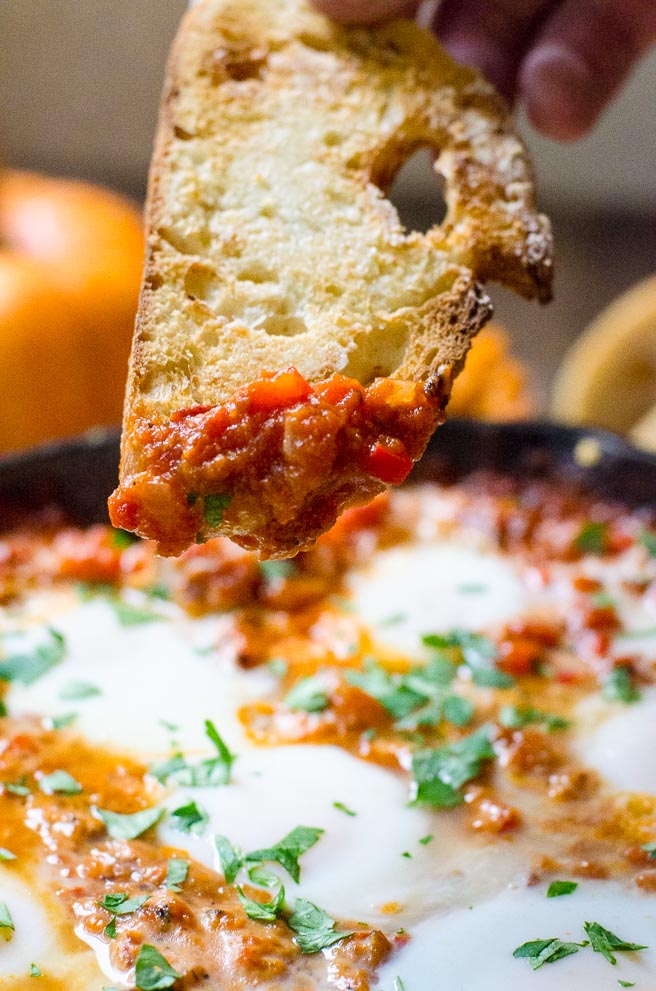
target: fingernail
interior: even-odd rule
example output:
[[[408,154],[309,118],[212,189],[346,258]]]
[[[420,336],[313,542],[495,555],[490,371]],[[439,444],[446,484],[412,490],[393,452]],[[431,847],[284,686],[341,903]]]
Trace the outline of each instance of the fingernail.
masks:
[[[519,87],[531,123],[538,130],[558,140],[567,141],[576,140],[586,133],[594,123],[604,103],[604,94],[602,84],[581,56],[570,48],[556,42],[546,42],[527,54],[520,70]]]

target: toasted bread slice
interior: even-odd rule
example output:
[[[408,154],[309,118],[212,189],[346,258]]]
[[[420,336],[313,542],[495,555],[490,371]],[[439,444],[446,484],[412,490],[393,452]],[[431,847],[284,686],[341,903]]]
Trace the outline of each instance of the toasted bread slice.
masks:
[[[185,17],[171,56],[152,168],[147,213],[148,251],[126,395],[120,486],[109,503],[114,523],[157,540],[162,553],[178,553],[191,542],[222,532],[268,556],[292,554],[316,538],[345,506],[371,497],[390,481],[398,481],[422,452],[446,405],[452,378],[462,365],[470,341],[492,312],[478,280],[495,279],[529,297],[549,298],[552,266],[549,222],[535,211],[530,166],[503,102],[477,74],[454,63],[430,34],[404,19],[369,28],[338,26],[313,10],[307,0],[200,0]],[[447,212],[444,223],[425,234],[406,232],[385,193],[402,162],[421,145],[436,149],[436,170],[444,177]]]

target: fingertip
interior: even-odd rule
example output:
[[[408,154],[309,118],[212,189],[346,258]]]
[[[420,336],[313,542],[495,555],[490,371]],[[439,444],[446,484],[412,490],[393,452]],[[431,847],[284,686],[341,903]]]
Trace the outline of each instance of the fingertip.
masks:
[[[578,52],[557,41],[541,43],[527,54],[520,68],[518,86],[530,123],[539,131],[547,136],[563,142],[571,142],[580,139],[593,127],[604,105],[606,94],[602,85],[592,69]]]

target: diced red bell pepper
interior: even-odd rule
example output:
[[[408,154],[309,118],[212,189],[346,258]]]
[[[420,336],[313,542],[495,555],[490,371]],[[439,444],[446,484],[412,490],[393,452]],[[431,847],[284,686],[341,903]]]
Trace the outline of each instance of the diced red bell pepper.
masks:
[[[406,479],[413,466],[413,462],[401,441],[397,441],[394,450],[379,442],[370,450],[364,461],[364,470],[369,474],[387,484],[399,485]]]
[[[251,411],[256,412],[268,412],[282,408],[287,408],[307,400],[311,393],[311,387],[301,374],[292,366],[271,376],[264,375],[247,387]]]

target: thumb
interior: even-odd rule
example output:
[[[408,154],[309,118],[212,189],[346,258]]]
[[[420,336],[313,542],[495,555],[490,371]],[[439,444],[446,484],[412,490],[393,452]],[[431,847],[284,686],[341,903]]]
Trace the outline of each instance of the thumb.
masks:
[[[419,0],[313,0],[315,7],[332,18],[349,23],[368,23],[401,16],[414,17],[419,4]]]

